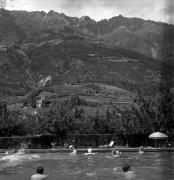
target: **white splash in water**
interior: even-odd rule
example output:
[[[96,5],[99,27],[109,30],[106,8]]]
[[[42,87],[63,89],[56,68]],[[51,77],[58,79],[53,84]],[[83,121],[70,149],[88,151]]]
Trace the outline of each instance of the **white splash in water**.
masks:
[[[39,155],[35,154],[29,154],[25,153],[25,149],[23,148],[20,149],[15,153],[12,154],[8,152],[5,153],[6,155],[2,157],[1,157],[0,161],[16,162],[20,162],[24,161],[31,160],[39,159],[40,157]]]

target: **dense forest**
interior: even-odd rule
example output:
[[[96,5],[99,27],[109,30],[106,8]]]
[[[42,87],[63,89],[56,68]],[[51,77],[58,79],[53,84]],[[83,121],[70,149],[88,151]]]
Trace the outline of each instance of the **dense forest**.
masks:
[[[173,112],[173,96],[170,91],[166,90],[166,88],[162,88],[152,97],[144,97],[139,90],[130,108],[126,108],[121,111],[115,107],[111,109],[108,108],[104,114],[100,114],[98,111],[92,116],[87,115],[83,109],[79,106],[85,103],[85,100],[81,99],[77,96],[73,96],[69,99],[65,100],[64,102],[55,104],[47,109],[47,111],[43,111],[34,116],[30,115],[24,115],[17,111],[8,111],[6,105],[6,104],[1,103],[0,110],[0,136],[2,137],[35,135],[49,133],[54,135],[59,138],[60,142],[66,140],[69,134],[117,134],[117,137],[123,139],[125,144],[129,144],[134,146],[139,145],[145,144],[147,139],[148,135],[153,132],[158,131],[165,133],[170,134],[174,133]]]

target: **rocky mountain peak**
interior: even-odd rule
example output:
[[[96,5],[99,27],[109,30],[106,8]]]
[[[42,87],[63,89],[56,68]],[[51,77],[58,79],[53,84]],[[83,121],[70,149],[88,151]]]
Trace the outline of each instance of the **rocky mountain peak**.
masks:
[[[60,27],[59,27],[61,23],[61,27],[63,25],[63,26],[65,25],[69,25],[70,23],[64,14],[62,12],[61,14],[52,10],[50,11],[49,11],[45,17],[45,21],[48,22],[49,22],[49,27],[50,25],[52,29],[53,26],[55,30],[59,29]]]
[[[47,14],[47,16],[54,16],[52,17],[59,15],[59,13],[52,10],[50,10]]]
[[[94,35],[97,39],[99,37],[106,42],[112,45],[120,46],[122,48],[130,49],[141,53],[148,56],[158,59],[164,58],[163,54],[164,50],[160,50],[165,48],[165,53],[169,48],[167,47],[172,47],[171,38],[174,27],[173,25],[168,25],[164,23],[160,23],[152,21],[148,21],[138,18],[128,18],[121,15],[116,16],[109,19],[104,19],[100,21],[96,21],[88,16],[83,16],[79,18],[67,16],[65,14],[56,12],[52,10],[47,13],[37,11],[33,12],[21,11],[8,11],[4,9],[0,9],[1,21],[1,34],[3,34],[2,40],[0,42],[14,42],[19,41],[24,42],[31,41],[29,42],[43,40],[53,39],[58,36],[64,37],[71,36],[75,33],[77,36],[81,37],[81,34],[88,36]],[[160,45],[165,44],[165,47]]]
[[[88,16],[83,16],[79,19],[81,23],[86,24],[92,24],[97,22],[93,19],[92,19]]]

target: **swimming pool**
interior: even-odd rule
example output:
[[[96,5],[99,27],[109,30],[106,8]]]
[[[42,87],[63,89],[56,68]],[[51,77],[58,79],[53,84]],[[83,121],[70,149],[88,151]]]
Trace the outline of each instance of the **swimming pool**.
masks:
[[[84,156],[84,153],[79,153],[78,152],[76,156],[72,156],[68,153],[46,153],[27,155],[20,159],[15,159],[11,161],[5,160],[0,160],[0,180],[29,180],[31,175],[34,174],[37,166],[43,166],[46,174],[49,174],[50,180],[111,180],[116,179],[123,180],[126,178],[120,172],[114,171],[114,167],[121,168],[124,163],[129,163],[136,174],[135,180],[174,180],[174,153],[170,152],[156,152],[154,153],[150,152],[146,152],[141,155],[136,152],[132,153],[124,152],[120,158],[110,158],[111,153],[98,153],[94,156],[90,157]],[[1,155],[0,159],[2,159],[3,155]]]

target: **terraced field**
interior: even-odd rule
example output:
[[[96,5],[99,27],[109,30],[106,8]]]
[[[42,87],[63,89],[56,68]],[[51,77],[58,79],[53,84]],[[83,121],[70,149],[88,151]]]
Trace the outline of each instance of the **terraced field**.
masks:
[[[1,98],[9,104],[21,103],[22,99],[26,99],[29,93],[37,89],[38,82],[44,77],[51,76],[52,82],[51,93],[49,94],[50,90],[40,89],[41,93],[43,91],[47,92],[50,101],[56,101],[60,102],[68,98],[69,99],[72,95],[76,95],[85,100],[87,103],[86,107],[87,111],[92,112],[96,111],[101,108],[101,112],[109,107],[111,108],[116,105],[120,108],[130,105],[138,87],[147,95],[151,95],[160,84],[163,74],[161,67],[165,64],[132,51],[116,48],[112,48],[106,45],[100,44],[94,44],[86,40],[72,39],[67,40],[46,41],[44,44],[35,44],[34,46],[30,44],[20,47],[10,48],[5,52],[1,52],[0,67],[1,80],[0,84],[1,92]],[[168,74],[173,76],[173,67],[166,64],[165,65]],[[120,58],[122,61],[114,62],[115,58]]]

